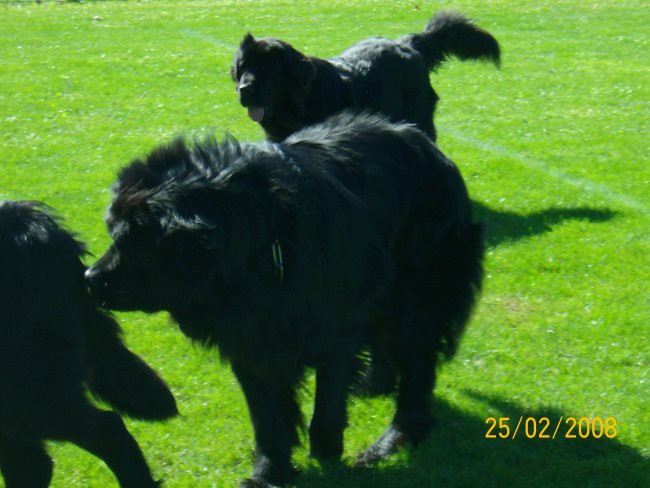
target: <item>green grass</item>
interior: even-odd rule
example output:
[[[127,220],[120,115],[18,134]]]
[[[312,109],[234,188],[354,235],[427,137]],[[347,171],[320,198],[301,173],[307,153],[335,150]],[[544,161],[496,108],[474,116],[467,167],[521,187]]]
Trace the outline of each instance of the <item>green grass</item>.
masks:
[[[442,368],[437,389],[437,429],[418,451],[400,454],[374,470],[357,472],[345,466],[318,466],[301,446],[294,456],[303,473],[297,484],[310,487],[547,486],[647,486],[650,482],[650,340],[649,150],[650,91],[649,10],[642,0],[446,2],[400,1],[209,1],[0,4],[0,198],[43,200],[55,208],[98,256],[109,243],[102,219],[117,169],[173,135],[229,131],[242,140],[260,140],[264,135],[238,104],[227,72],[234,48],[245,31],[284,38],[308,53],[327,57],[370,35],[396,36],[420,30],[430,14],[442,7],[453,7],[468,14],[501,40],[504,66],[497,72],[491,65],[451,62],[431,78],[442,100],[437,113],[440,147],[462,168],[478,213],[489,227],[485,291],[455,360]],[[164,315],[120,314],[129,345],[162,373],[175,392],[183,416],[163,425],[128,421],[155,472],[170,487],[232,487],[251,470],[252,434],[243,398],[229,369],[211,352],[192,346]],[[520,433],[515,440],[485,439],[487,416],[504,417],[616,417],[619,429],[616,439],[527,439]],[[101,462],[72,445],[53,443],[50,450],[56,460],[53,487],[114,487],[113,476]],[[353,399],[350,406],[351,425],[346,434],[345,462],[374,440],[391,419],[392,401]],[[304,413],[311,410],[311,394],[304,394]]]

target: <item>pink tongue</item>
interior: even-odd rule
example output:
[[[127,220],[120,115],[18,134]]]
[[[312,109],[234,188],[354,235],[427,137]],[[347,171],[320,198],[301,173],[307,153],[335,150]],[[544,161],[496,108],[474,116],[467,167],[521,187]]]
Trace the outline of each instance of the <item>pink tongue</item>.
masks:
[[[249,106],[248,109],[248,114],[250,118],[254,121],[259,123],[263,119],[264,115],[264,108],[255,106]]]

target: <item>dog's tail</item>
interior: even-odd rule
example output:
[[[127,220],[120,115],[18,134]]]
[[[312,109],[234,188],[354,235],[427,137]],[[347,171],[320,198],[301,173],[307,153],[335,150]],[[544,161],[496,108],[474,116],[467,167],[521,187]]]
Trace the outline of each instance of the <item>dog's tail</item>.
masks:
[[[474,59],[491,60],[498,68],[500,64],[500,48],[497,40],[489,33],[476,25],[460,13],[452,11],[441,11],[430,19],[422,33],[407,35],[402,40],[415,49],[423,56],[430,71],[435,70],[448,58],[453,55],[461,60]]]
[[[116,321],[109,315],[93,309],[88,329],[88,346],[87,357],[88,364],[87,385],[93,394],[110,405],[118,412],[134,418],[149,420],[162,420],[178,415],[175,399],[165,382],[140,358],[129,350],[122,342],[120,328]]]
[[[482,286],[483,272],[482,262],[485,254],[483,227],[480,223],[467,223],[460,234],[447,243],[447,248],[443,254],[444,258],[439,261],[437,271],[439,278],[440,288],[437,292],[436,297],[443,306],[440,311],[441,324],[437,331],[436,344],[436,349],[443,360],[451,360],[454,356]]]

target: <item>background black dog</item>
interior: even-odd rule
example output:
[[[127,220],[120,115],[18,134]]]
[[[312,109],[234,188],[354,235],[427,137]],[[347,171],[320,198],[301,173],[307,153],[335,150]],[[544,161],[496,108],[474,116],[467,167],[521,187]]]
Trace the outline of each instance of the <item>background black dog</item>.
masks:
[[[482,240],[480,225],[472,223],[469,198],[457,168],[441,154],[429,138],[411,125],[388,123],[383,117],[341,115],[291,136],[284,144],[249,144],[204,142],[191,146],[181,140],[153,151],[145,161],[135,161],[121,172],[107,221],[114,244],[86,273],[93,295],[106,306],[120,310],[169,311],[185,334],[205,344],[217,346],[232,366],[246,397],[256,436],[256,461],[251,486],[286,483],[292,476],[290,454],[301,416],[294,394],[306,367],[316,367],[316,407],[309,429],[311,453],[320,458],[337,458],[342,454],[348,384],[359,348],[368,340],[384,348],[401,374],[396,413],[389,429],[358,461],[368,464],[393,452],[400,444],[417,442],[427,435],[431,422],[430,404],[437,360],[452,356],[470,313],[481,279]]]
[[[48,487],[52,472],[52,463],[43,446],[43,439],[53,439],[71,441],[104,460],[124,487],[138,488],[156,486],[141,451],[117,413],[100,410],[91,405],[85,395],[84,382],[96,396],[112,405],[116,410],[138,418],[156,420],[167,418],[177,414],[174,398],[163,381],[149,367],[121,343],[119,325],[108,315],[97,309],[84,280],[84,267],[80,261],[85,249],[39,205],[33,202],[0,202],[0,258],[2,265],[0,276],[0,467],[7,487]]]
[[[320,121],[346,108],[361,109],[386,114],[392,121],[411,121],[435,140],[433,115],[438,98],[430,84],[429,71],[436,70],[448,56],[454,55],[460,59],[488,59],[498,65],[500,58],[499,45],[494,37],[455,12],[440,12],[429,21],[422,33],[407,35],[396,41],[375,37],[360,42],[336,57],[328,60],[305,56],[286,42],[273,38],[255,39],[250,33],[245,36],[233,60],[231,74],[236,83],[241,104],[247,108],[250,117],[261,124],[270,140],[280,141],[299,129]]]

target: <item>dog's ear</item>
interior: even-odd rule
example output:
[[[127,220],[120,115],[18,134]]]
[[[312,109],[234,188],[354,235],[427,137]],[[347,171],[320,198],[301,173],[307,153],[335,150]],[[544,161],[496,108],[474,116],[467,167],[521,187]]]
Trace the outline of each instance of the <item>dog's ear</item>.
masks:
[[[249,49],[254,46],[257,42],[251,33],[249,31],[244,37],[240,43],[239,49],[237,51],[233,59],[230,69],[230,75],[233,81],[237,82],[238,78],[237,66],[239,62],[243,56],[243,52]]]
[[[159,184],[160,180],[160,176],[153,172],[149,166],[141,160],[135,160],[130,164],[119,172],[117,181],[112,187],[114,197],[107,215],[107,221],[118,220],[131,220],[146,212],[149,206],[149,200],[152,194],[152,188]]]
[[[146,190],[155,188],[162,184],[164,180],[169,178],[169,171],[176,171],[179,167],[184,168],[191,163],[190,148],[183,138],[179,137],[168,144],[160,146],[151,151],[145,160],[141,159],[137,159],[133,161],[119,172],[116,188],[116,193],[123,189],[127,189]]]
[[[155,174],[147,164],[141,160],[133,161],[119,172],[117,182],[114,189],[116,193],[128,189],[138,189],[151,188],[155,186],[159,183],[160,179],[159,175]]]
[[[256,41],[253,35],[249,32],[244,36],[244,37],[240,44],[240,48],[243,50],[244,49],[250,48],[251,46],[255,45]]]
[[[107,222],[133,221],[140,221],[142,217],[148,213],[150,206],[151,190],[143,189],[136,183],[134,186],[124,187],[119,184],[114,188],[115,196],[108,210],[106,218]]]

